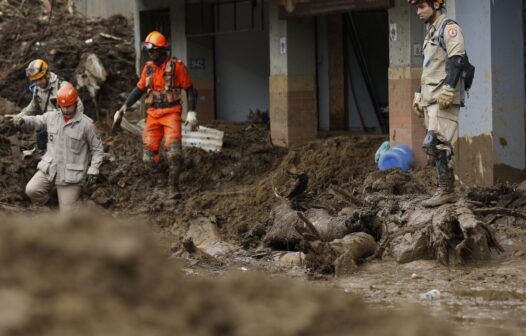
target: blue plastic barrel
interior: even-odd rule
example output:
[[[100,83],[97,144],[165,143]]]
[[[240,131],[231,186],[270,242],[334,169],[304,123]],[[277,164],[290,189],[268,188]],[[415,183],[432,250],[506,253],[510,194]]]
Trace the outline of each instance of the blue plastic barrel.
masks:
[[[400,144],[394,146],[387,151],[383,153],[379,160],[378,164],[378,168],[382,171],[394,168],[398,168],[407,173],[414,163],[414,157],[411,149],[408,145]]]

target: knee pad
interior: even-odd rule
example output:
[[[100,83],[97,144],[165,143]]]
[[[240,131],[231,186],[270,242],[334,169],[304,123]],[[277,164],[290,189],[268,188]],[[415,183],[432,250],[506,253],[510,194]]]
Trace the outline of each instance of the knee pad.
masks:
[[[438,139],[438,135],[437,133],[433,131],[429,131],[426,135],[424,141],[422,145],[423,150],[427,153],[426,154],[432,157],[436,157],[439,153],[438,147],[436,146],[440,144],[440,140]]]

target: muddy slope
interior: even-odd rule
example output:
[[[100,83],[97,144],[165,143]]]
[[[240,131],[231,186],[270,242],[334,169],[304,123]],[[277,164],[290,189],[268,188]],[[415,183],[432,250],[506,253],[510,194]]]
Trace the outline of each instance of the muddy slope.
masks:
[[[121,335],[379,335],[459,335],[446,324],[440,323],[416,311],[380,312],[367,309],[361,301],[340,291],[316,289],[290,280],[269,280],[259,274],[237,274],[222,280],[211,280],[185,276],[172,261],[167,260],[146,227],[134,221],[117,222],[91,214],[66,218],[41,216],[37,222],[32,218],[1,217],[0,222],[0,335],[98,335],[102,334]],[[490,335],[489,331],[475,331],[471,334]]]

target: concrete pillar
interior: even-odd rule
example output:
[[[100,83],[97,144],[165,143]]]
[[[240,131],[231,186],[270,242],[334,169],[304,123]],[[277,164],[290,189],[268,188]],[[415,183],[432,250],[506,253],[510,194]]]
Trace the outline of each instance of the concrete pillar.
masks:
[[[417,17],[415,9],[408,5],[406,0],[395,0],[395,6],[388,10],[390,30],[390,62],[388,79],[389,83],[389,111],[390,139],[391,145],[400,144],[408,144],[413,150],[417,167],[423,167],[426,163],[426,157],[421,148],[425,134],[424,121],[412,112],[412,104],[414,93],[419,87],[422,71],[423,57],[420,52],[424,37],[424,26]]]
[[[459,152],[457,158],[458,174],[462,181],[469,185],[490,186],[500,181],[519,181],[524,179],[523,171],[525,164],[524,108],[524,70],[522,5],[521,1],[464,0],[455,2],[456,16],[464,32],[467,50],[471,63],[476,66],[475,80],[465,107],[461,109],[459,127]]]
[[[188,64],[188,47],[186,35],[186,9],[184,1],[174,1],[170,3],[171,32],[172,36],[171,48],[172,54],[181,60],[186,64]],[[166,7],[166,1],[165,4]]]
[[[278,16],[278,1],[269,1],[270,39],[270,62],[271,72],[269,82],[270,104],[271,138],[274,144],[280,146],[288,146],[301,143],[316,138],[317,128],[315,58],[315,29],[314,18],[306,18],[290,20],[280,20]]]

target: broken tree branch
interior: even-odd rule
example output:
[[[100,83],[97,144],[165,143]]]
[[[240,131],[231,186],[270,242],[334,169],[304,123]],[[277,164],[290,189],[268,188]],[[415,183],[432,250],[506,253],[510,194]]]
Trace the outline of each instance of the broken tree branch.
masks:
[[[335,186],[331,186],[329,190],[336,196],[343,200],[344,201],[350,201],[353,203],[358,206],[363,206],[364,202],[348,192]]]
[[[518,217],[519,218],[526,219],[526,213],[511,209],[496,207],[492,207],[494,208],[484,208],[471,210],[473,211],[473,213],[481,215],[494,214],[510,216]]]

